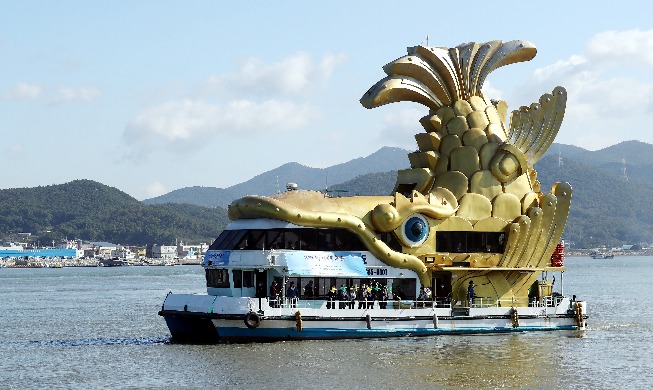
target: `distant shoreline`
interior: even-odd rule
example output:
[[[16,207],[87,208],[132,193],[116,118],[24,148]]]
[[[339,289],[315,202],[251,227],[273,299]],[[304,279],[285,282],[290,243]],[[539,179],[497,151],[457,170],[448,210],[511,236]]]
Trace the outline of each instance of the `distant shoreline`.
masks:
[[[624,251],[626,250],[612,251],[600,251],[604,253],[616,256],[653,256],[653,249],[646,249],[644,250],[632,250]],[[592,252],[596,254],[597,250],[584,250],[565,250],[565,256],[570,257],[590,257]]]

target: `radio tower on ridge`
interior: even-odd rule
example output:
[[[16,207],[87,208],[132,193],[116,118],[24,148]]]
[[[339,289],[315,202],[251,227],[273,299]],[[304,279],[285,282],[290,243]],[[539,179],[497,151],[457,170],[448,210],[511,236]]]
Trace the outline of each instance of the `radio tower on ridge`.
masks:
[[[626,161],[624,157],[622,160],[622,167],[621,180],[624,181],[628,181],[628,178],[626,168]]]
[[[559,168],[563,166],[563,161],[560,148],[559,146],[558,157],[558,164]]]

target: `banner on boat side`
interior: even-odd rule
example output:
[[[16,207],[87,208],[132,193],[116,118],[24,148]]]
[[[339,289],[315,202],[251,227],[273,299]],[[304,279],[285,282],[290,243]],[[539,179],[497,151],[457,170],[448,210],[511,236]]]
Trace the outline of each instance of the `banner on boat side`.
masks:
[[[284,254],[290,275],[295,276],[329,276],[336,277],[340,276],[347,277],[367,277],[367,271],[361,253],[351,252],[292,252]]]
[[[204,259],[204,266],[219,265],[225,265],[229,264],[229,259],[231,251],[214,250],[210,250],[206,252]]]

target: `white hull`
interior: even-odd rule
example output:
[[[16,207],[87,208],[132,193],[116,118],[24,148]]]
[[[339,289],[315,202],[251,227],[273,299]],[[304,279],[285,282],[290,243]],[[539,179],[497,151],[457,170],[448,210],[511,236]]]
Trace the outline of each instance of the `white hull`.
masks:
[[[454,307],[396,308],[395,302],[389,302],[387,309],[380,309],[377,301],[372,309],[358,309],[358,302],[353,309],[341,309],[336,301],[336,309],[327,309],[325,301],[298,302],[297,307],[270,308],[267,299],[219,297],[204,295],[169,294],[165,301],[161,313],[166,319],[175,341],[214,342],[220,341],[233,342],[270,341],[301,339],[330,339],[380,337],[420,336],[469,333],[493,333],[522,331],[567,330],[584,329],[586,316],[581,313],[580,317],[571,309],[568,298],[561,300],[555,307],[522,307],[515,310],[511,307]],[[583,313],[586,307],[582,304]]]

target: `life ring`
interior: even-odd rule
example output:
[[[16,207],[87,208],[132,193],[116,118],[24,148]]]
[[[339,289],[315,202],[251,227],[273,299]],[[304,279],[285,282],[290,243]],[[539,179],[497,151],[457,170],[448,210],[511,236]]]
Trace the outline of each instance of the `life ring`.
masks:
[[[245,315],[244,320],[244,322],[247,327],[251,329],[256,328],[260,325],[261,320],[259,315],[257,313],[253,312],[249,312]]]

